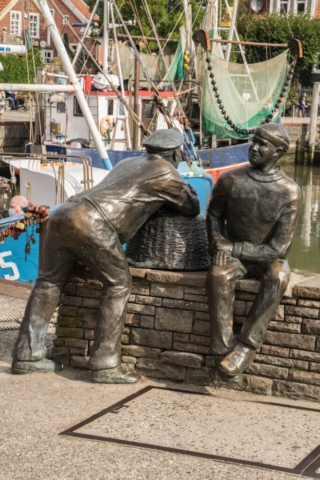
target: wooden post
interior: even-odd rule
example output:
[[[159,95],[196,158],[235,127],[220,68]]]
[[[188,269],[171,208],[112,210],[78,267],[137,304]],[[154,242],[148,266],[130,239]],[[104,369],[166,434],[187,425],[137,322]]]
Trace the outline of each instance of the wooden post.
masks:
[[[310,155],[310,159],[312,162],[314,158],[315,144],[316,143],[317,127],[318,107],[319,95],[320,84],[319,82],[315,82],[313,86],[312,102],[310,116],[310,126],[309,143]]]

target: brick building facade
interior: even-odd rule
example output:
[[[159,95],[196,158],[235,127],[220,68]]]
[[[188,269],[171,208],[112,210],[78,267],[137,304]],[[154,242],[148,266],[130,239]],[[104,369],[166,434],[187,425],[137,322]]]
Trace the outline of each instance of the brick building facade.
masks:
[[[34,47],[39,48],[43,59],[44,63],[50,63],[57,55],[57,53],[50,34],[39,10],[33,2],[29,0],[0,0],[0,42],[9,44],[24,43],[24,29],[29,29],[30,36]],[[90,12],[86,3],[82,0],[56,0],[55,2],[48,0],[48,4],[58,29],[62,36],[65,32],[68,36],[70,46],[75,48],[78,43],[77,34],[80,38],[82,34],[79,27],[72,27],[72,23],[84,23],[90,18]],[[99,58],[99,46],[97,46],[93,56]],[[87,39],[86,46],[90,49],[91,40]]]

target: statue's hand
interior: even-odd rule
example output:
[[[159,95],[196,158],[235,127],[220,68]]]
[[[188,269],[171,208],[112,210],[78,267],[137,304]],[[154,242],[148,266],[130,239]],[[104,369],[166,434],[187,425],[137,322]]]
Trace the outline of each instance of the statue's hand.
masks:
[[[227,265],[227,261],[229,257],[230,259],[230,254],[226,251],[220,250],[215,252],[212,258],[212,264],[214,265],[223,266]]]
[[[224,238],[216,238],[213,242],[210,253],[214,256],[212,258],[212,263],[215,265],[224,266],[227,264],[227,260],[231,257],[233,249],[233,243],[232,243]]]

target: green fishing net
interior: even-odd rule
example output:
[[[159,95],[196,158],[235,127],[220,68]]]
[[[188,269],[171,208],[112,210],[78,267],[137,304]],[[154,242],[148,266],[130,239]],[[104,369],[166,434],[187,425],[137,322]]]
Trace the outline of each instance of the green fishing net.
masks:
[[[253,129],[264,122],[267,116],[271,114],[279,97],[285,81],[289,66],[288,59],[288,50],[272,59],[264,62],[253,64],[234,64],[209,53],[210,63],[206,62],[206,52],[199,46],[197,50],[198,66],[198,75],[202,93],[202,108],[203,128],[211,133],[216,135],[220,138],[248,138],[252,135],[237,134],[227,123],[217,101],[219,97],[230,120],[240,129]],[[273,116],[271,123],[276,121],[285,105],[285,100]],[[213,87],[217,87],[218,98],[214,94]],[[213,67],[211,71],[207,70],[209,65]],[[209,73],[213,73],[214,77],[210,78]],[[215,84],[211,85],[213,80]]]

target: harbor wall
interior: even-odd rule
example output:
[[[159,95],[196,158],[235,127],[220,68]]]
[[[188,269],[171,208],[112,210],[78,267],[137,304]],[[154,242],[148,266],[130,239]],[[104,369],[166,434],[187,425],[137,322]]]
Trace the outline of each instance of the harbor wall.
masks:
[[[136,371],[148,377],[195,384],[228,387],[255,393],[320,401],[320,275],[307,274],[301,275],[293,274],[283,300],[269,326],[264,344],[257,353],[254,363],[247,369],[239,384],[226,384],[218,378],[209,346],[209,316],[205,286],[206,272],[173,272],[131,268],[133,283],[122,339],[122,365],[125,370]],[[55,359],[78,368],[86,368],[94,338],[94,331],[99,313],[99,302],[102,292],[102,286],[83,265],[79,267],[66,287],[60,303],[54,345],[51,353]],[[254,280],[240,280],[237,286],[235,308],[235,318],[236,330],[240,328],[259,288],[259,282]]]

